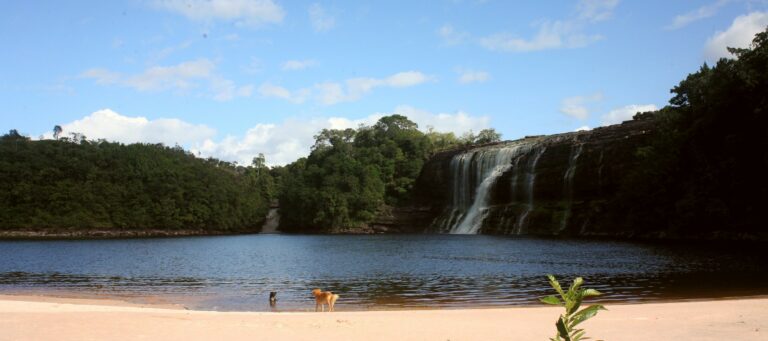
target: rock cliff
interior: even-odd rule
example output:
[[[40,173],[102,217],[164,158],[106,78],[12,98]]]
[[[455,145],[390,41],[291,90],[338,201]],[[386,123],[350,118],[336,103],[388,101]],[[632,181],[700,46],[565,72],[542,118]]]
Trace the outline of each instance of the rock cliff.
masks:
[[[553,135],[527,137],[523,139],[442,152],[433,156],[424,167],[414,189],[413,205],[393,209],[372,225],[388,232],[414,232],[557,235],[636,235],[649,233],[622,229],[616,222],[621,212],[606,212],[606,206],[617,192],[621,177],[635,164],[635,152],[654,132],[655,122],[651,119],[641,119],[593,130]]]

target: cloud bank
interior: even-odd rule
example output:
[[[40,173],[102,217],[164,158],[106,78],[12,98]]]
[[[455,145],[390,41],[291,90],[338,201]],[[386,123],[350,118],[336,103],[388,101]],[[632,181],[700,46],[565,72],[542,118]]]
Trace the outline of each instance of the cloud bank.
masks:
[[[713,36],[708,39],[705,49],[705,54],[708,59],[712,61],[716,61],[720,58],[729,58],[734,57],[725,49],[728,47],[745,48],[749,46],[757,33],[762,32],[768,25],[768,12],[753,12],[748,14],[736,17],[733,21],[730,27],[723,31],[716,32]]]
[[[249,97],[253,90],[253,85],[238,86],[233,81],[226,79],[215,72],[216,64],[207,59],[198,59],[198,60],[183,62],[176,65],[166,66],[156,66],[148,68],[138,74],[126,75],[103,68],[92,68],[81,73],[80,77],[95,80],[98,85],[118,85],[131,88],[143,92],[158,92],[171,90],[180,93],[185,93],[194,88],[198,88],[202,85],[207,85],[206,92],[216,100],[225,101],[240,97]]]
[[[241,136],[232,135],[217,139],[216,130],[206,125],[189,123],[178,119],[156,119],[152,120],[139,116],[126,116],[109,109],[100,110],[82,118],[62,125],[64,135],[74,132],[81,133],[91,139],[102,139],[125,143],[161,143],[171,146],[178,144],[183,146],[201,157],[213,157],[246,165],[250,164],[252,159],[260,153],[264,154],[269,165],[284,165],[309,154],[310,148],[314,143],[314,136],[322,129],[336,129],[357,128],[360,124],[371,125],[384,116],[394,114],[404,115],[418,124],[421,130],[425,131],[432,126],[436,131],[453,132],[458,135],[470,130],[477,131],[490,127],[490,119],[485,116],[476,116],[461,111],[453,113],[434,113],[405,105],[396,107],[392,112],[375,113],[355,120],[342,117],[318,117],[309,119],[289,118],[278,123],[268,124],[258,124],[250,128]],[[52,138],[52,132],[43,133],[44,138]]]
[[[565,19],[555,20],[547,19],[535,24],[537,31],[531,38],[525,38],[513,33],[504,32],[492,34],[479,39],[480,46],[492,51],[515,52],[531,52],[551,49],[584,47],[602,39],[602,35],[585,33],[586,26],[612,18],[613,11],[618,4],[619,0],[582,0],[577,4],[575,13]]]
[[[311,87],[292,90],[267,82],[263,83],[258,89],[258,93],[262,96],[282,99],[290,101],[294,103],[302,103],[310,99],[312,99],[324,105],[331,105],[339,103],[356,101],[376,88],[384,87],[395,88],[403,88],[415,86],[430,81],[431,77],[417,71],[407,71],[394,74],[384,78],[354,78],[348,79],[343,82],[324,82],[315,84]]]
[[[163,118],[152,120],[139,116],[131,117],[122,115],[110,109],[102,109],[80,119],[61,125],[63,132],[62,136],[66,136],[71,133],[79,133],[84,135],[89,139],[102,139],[124,143],[161,143],[172,146],[176,144],[183,145],[193,143],[214,137],[216,134],[216,130],[205,125],[187,123],[178,119],[167,119]],[[42,135],[46,138],[52,138],[52,132],[48,132]]]
[[[638,105],[633,104],[612,110],[606,114],[602,116],[602,125],[608,125],[617,124],[627,120],[631,120],[636,113],[641,112],[654,111],[658,110],[657,106],[652,104]]]

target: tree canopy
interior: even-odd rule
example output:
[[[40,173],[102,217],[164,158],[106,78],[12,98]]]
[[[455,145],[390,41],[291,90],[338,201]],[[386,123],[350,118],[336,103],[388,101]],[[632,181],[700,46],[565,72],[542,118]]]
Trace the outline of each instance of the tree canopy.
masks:
[[[712,67],[705,64],[696,72],[689,75],[670,91],[673,95],[668,106],[652,114],[660,122],[656,138],[651,144],[638,149],[639,165],[625,179],[626,185],[619,202],[627,213],[629,223],[645,226],[663,227],[683,234],[728,228],[738,231],[753,232],[761,228],[765,199],[768,195],[768,92],[768,30],[757,34],[749,48],[740,49],[728,48],[735,58],[720,60]]]
[[[165,229],[198,229],[223,231],[257,230],[265,216],[274,188],[269,170],[262,162],[246,168],[213,159],[200,159],[178,147],[168,147],[158,144],[136,144],[126,145],[101,141],[87,141],[81,135],[55,140],[32,141],[13,130],[0,138],[0,229],[13,230],[38,229]]]
[[[372,126],[362,126],[357,129],[333,130],[324,129],[316,136],[311,154],[281,169],[280,180],[280,199],[281,213],[281,229],[288,231],[333,231],[338,229],[359,227],[370,222],[386,207],[406,204],[410,199],[413,187],[423,165],[434,151],[468,144],[494,142],[500,140],[500,135],[492,129],[483,130],[482,138],[459,139],[452,133],[439,133],[430,128],[427,133],[420,131],[416,123],[401,115],[390,115],[382,118]]]

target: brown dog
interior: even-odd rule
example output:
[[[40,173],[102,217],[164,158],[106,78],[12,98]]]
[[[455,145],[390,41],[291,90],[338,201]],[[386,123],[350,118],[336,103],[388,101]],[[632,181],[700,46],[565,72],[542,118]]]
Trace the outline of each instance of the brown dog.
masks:
[[[319,289],[314,289],[311,293],[315,296],[316,302],[316,312],[319,310],[324,312],[324,306],[327,305],[329,306],[329,312],[334,311],[334,306],[336,301],[339,297],[339,294],[334,294],[329,291],[324,292]]]

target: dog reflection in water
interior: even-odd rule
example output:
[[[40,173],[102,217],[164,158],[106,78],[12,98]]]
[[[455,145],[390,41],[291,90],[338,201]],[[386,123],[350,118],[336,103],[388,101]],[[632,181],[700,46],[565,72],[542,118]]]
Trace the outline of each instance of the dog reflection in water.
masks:
[[[329,309],[328,312],[334,311],[334,306],[339,297],[340,296],[329,291],[324,292],[319,289],[314,289],[311,293],[315,296],[316,302],[316,311],[324,311],[325,305],[328,305]]]

